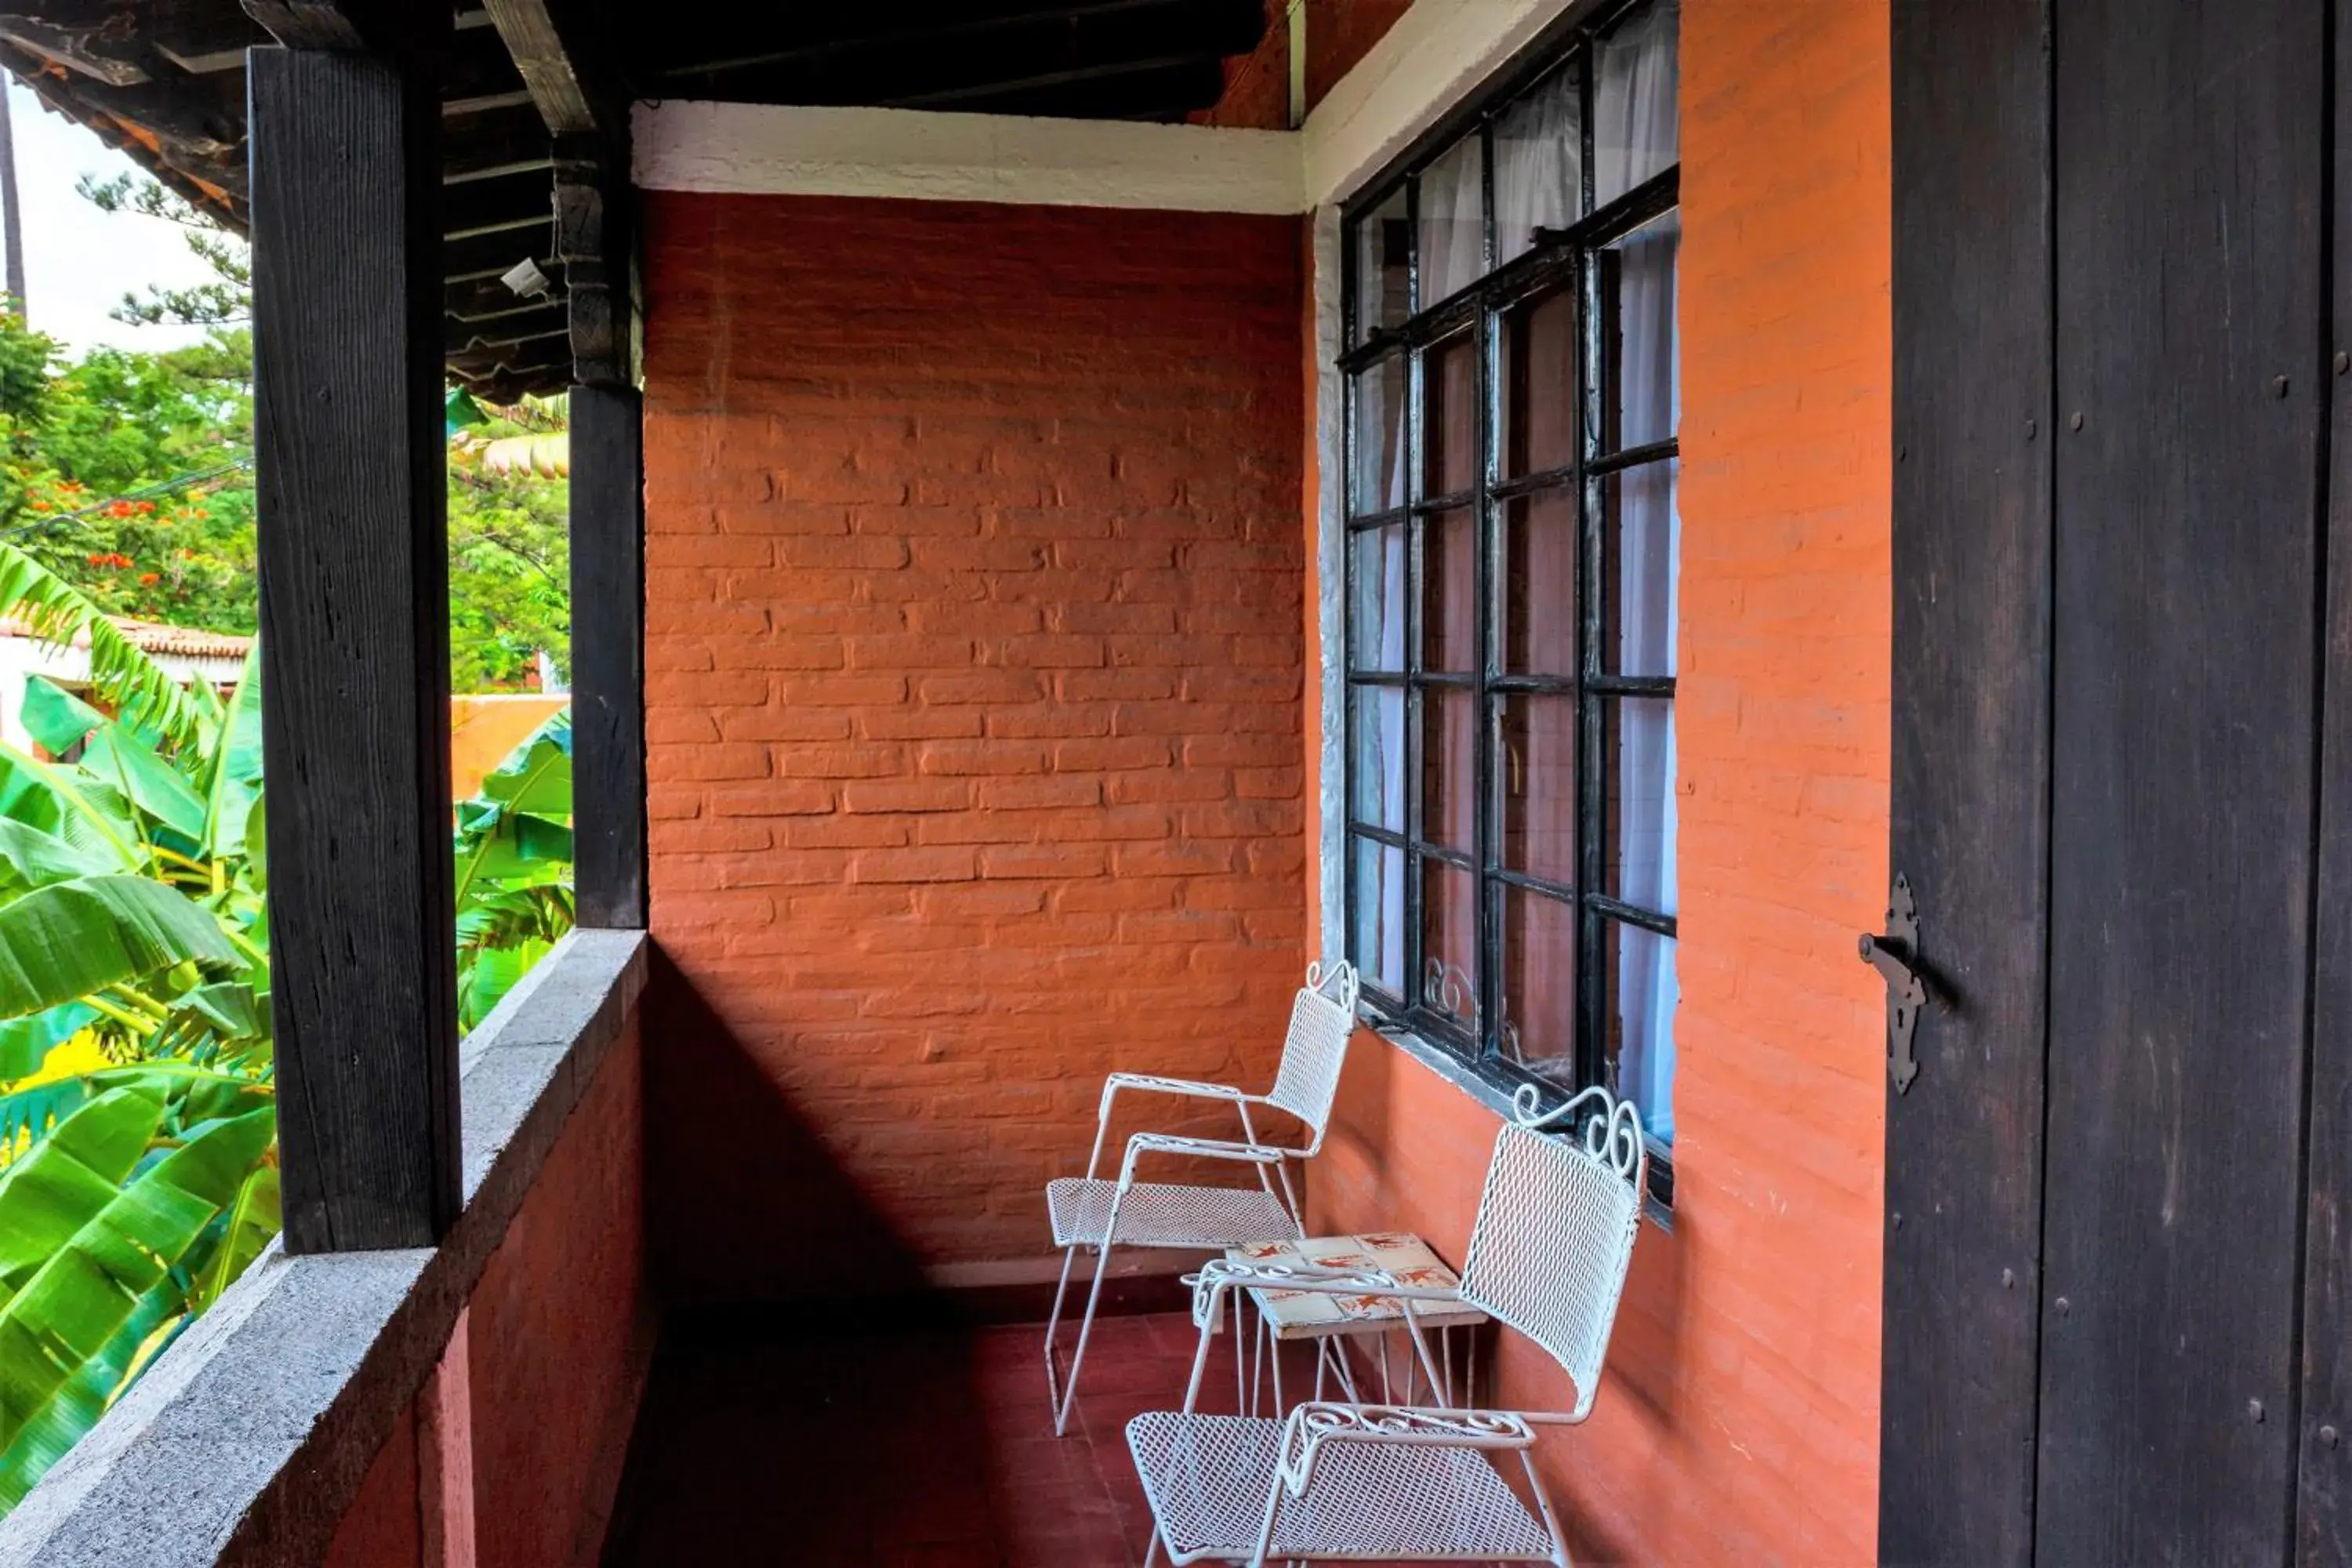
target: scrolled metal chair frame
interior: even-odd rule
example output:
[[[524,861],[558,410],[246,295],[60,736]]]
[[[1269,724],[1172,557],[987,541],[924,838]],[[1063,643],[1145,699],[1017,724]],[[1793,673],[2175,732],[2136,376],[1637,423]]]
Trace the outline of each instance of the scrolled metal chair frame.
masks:
[[[1243,1136],[1235,1141],[1140,1131],[1129,1137],[1097,1237],[1055,1237],[1066,1253],[1045,1330],[1045,1361],[1056,1435],[1065,1433],[1114,1247],[1119,1243],[1121,1212],[1148,1198],[1181,1205],[1187,1194],[1196,1194],[1204,1220],[1197,1234],[1160,1244],[1212,1249],[1303,1237],[1303,1209],[1287,1167],[1316,1156],[1323,1143],[1349,1036],[1354,1028],[1359,979],[1351,963],[1311,962],[1296,999],[1276,1080],[1264,1094],[1228,1085],[1130,1073],[1108,1075],[1098,1106],[1097,1129],[1085,1176],[1048,1184],[1048,1212],[1056,1210],[1056,1193],[1075,1204],[1078,1196],[1101,1197],[1103,1163],[1115,1107],[1120,1094],[1135,1092],[1223,1101],[1235,1107]],[[1235,1225],[1221,1230],[1210,1211],[1231,1201],[1234,1189],[1156,1187],[1137,1197],[1139,1164],[1145,1155],[1211,1160],[1254,1166],[1265,1202],[1258,1209],[1281,1215],[1277,1226]],[[1059,1327],[1078,1256],[1090,1249],[1097,1261],[1066,1374],[1057,1361]],[[1278,1110],[1301,1123],[1309,1136],[1303,1148],[1264,1142],[1251,1116],[1251,1107]]]
[[[1140,1416],[1129,1426],[1129,1440],[1151,1493],[1143,1428],[1194,1418],[1209,1345],[1230,1292],[1259,1287],[1394,1299],[1433,1388],[1444,1387],[1417,1312],[1431,1304],[1465,1302],[1532,1340],[1569,1373],[1580,1395],[1573,1410],[1559,1411],[1429,1407],[1315,1400],[1297,1405],[1282,1418],[1275,1474],[1245,1558],[1230,1550],[1198,1549],[1177,1562],[1215,1557],[1261,1567],[1270,1559],[1285,1500],[1307,1498],[1327,1447],[1337,1443],[1380,1445],[1391,1448],[1517,1452],[1549,1549],[1549,1559],[1521,1551],[1505,1553],[1514,1560],[1570,1563],[1558,1517],[1532,1458],[1538,1427],[1581,1425],[1591,1415],[1646,1193],[1647,1154],[1639,1112],[1601,1088],[1586,1089],[1549,1110],[1540,1109],[1541,1090],[1530,1084],[1515,1095],[1512,1120],[1499,1131],[1458,1288],[1404,1287],[1381,1270],[1344,1271],[1214,1259],[1193,1277],[1192,1315],[1202,1335],[1181,1416]],[[1334,1538],[1328,1552],[1293,1542],[1281,1553],[1289,1561],[1361,1554]],[[1564,1199],[1566,1224],[1553,1226],[1528,1208]],[[1146,1567],[1166,1544],[1159,1497],[1152,1496],[1156,1526]]]

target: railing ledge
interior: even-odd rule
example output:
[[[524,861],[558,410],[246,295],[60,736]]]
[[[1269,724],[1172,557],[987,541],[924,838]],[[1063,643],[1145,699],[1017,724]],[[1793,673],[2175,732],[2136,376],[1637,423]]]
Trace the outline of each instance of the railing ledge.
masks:
[[[287,1258],[275,1243],[0,1524],[0,1562],[26,1568],[194,1568],[205,1564],[306,1564],[320,1562],[375,1457],[441,1357],[460,1313],[583,1093],[629,1018],[646,983],[648,942],[642,931],[575,931],[468,1037],[460,1058],[466,1207],[440,1247]]]

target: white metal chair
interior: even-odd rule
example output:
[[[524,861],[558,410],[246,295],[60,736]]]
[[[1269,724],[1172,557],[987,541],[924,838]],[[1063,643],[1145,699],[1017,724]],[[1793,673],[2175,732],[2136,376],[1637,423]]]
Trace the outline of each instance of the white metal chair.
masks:
[[[1306,984],[1297,995],[1276,1080],[1265,1094],[1251,1094],[1233,1086],[1122,1073],[1109,1075],[1100,1101],[1097,1131],[1086,1176],[1049,1182],[1045,1194],[1055,1241],[1066,1256],[1046,1330],[1045,1360],[1057,1436],[1065,1429],[1114,1246],[1215,1249],[1303,1235],[1300,1206],[1286,1162],[1311,1158],[1320,1150],[1354,1021],[1359,979],[1345,961],[1308,966]],[[1116,1181],[1101,1178],[1100,1166],[1116,1100],[1125,1091],[1223,1100],[1235,1106],[1244,1136],[1234,1142],[1140,1131],[1130,1138]],[[1138,1182],[1138,1162],[1148,1153],[1245,1163],[1255,1167],[1256,1189]],[[1089,1248],[1097,1255],[1094,1274],[1066,1377],[1057,1363],[1058,1328],[1077,1255]],[[1250,1116],[1252,1105],[1284,1111],[1306,1126],[1309,1142],[1296,1149],[1263,1142]]]
[[[1193,1311],[1202,1334],[1182,1413],[1145,1413],[1128,1425],[1128,1439],[1156,1521],[1150,1563],[1163,1545],[1175,1563],[1364,1560],[1570,1562],[1566,1543],[1531,1455],[1538,1426],[1582,1423],[1592,1408],[1641,1215],[1647,1163],[1638,1114],[1601,1089],[1587,1089],[1553,1111],[1538,1116],[1531,1086],[1496,1139],[1459,1289],[1402,1287],[1386,1274],[1271,1268],[1216,1259],[1197,1277]],[[1254,1286],[1395,1298],[1406,1305],[1466,1302],[1535,1342],[1570,1374],[1578,1396],[1570,1412],[1534,1412],[1308,1401],[1279,1419],[1193,1414],[1210,1342],[1231,1292]],[[1489,1456],[1516,1451],[1537,1505],[1531,1513]],[[1417,1322],[1412,1336],[1433,1387],[1444,1387]],[[1572,1129],[1563,1135],[1541,1130],[1566,1119]]]

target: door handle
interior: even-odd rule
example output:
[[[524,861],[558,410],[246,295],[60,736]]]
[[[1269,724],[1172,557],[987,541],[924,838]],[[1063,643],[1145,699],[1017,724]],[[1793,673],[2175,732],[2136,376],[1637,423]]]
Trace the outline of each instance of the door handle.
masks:
[[[1906,878],[1899,874],[1894,879],[1886,918],[1886,931],[1884,935],[1863,934],[1858,941],[1859,956],[1879,973],[1887,988],[1888,1069],[1898,1094],[1906,1093],[1917,1074],[1918,1065],[1914,1049],[1914,1036],[1919,1013],[1931,995],[1917,964],[1919,928],[1916,901]]]

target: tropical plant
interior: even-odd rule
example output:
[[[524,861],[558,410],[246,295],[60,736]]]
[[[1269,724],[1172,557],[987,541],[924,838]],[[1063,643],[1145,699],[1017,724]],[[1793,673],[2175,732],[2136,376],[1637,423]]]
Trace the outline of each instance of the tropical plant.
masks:
[[[542,652],[568,667],[570,637],[567,400],[528,398],[514,405],[480,405],[458,394],[469,416],[450,439],[448,506],[453,689],[467,691],[523,689],[536,679]]]
[[[455,848],[459,1023],[468,1030],[479,1022],[573,924],[572,796],[572,715],[565,708],[555,712],[485,778],[476,796],[457,805]]]
[[[91,640],[93,703],[37,678],[29,681],[21,717],[41,756],[0,743],[0,1512],[5,1512],[264,1247],[279,1225],[257,659],[225,700],[201,681],[183,689],[112,631],[95,606],[16,547],[0,542],[0,612],[33,619],[48,637]],[[454,833],[462,1024],[476,1024],[572,923],[570,715],[559,711],[499,766],[458,811]]]

